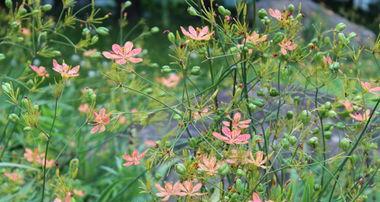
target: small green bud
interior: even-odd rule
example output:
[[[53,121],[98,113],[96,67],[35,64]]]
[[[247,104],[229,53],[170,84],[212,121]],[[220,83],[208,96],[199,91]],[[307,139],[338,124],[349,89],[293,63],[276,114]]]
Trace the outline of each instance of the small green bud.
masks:
[[[246,172],[239,168],[238,170],[237,168],[236,174],[239,176],[246,176]]]
[[[312,137],[308,140],[308,144],[313,147],[316,147],[318,143],[318,138],[316,137]]]
[[[18,10],[18,14],[21,15],[23,15],[27,13],[27,11],[24,7],[20,7]]]
[[[344,33],[338,33],[338,38],[341,43],[345,43],[347,41],[345,36]]]
[[[267,16],[267,11],[264,9],[260,9],[258,12],[258,17],[261,19],[265,19],[263,18]]]
[[[226,163],[223,164],[223,165],[218,168],[218,174],[223,175],[221,176],[226,175],[229,173],[230,169],[229,165]]]
[[[344,122],[337,122],[335,125],[336,127],[340,129],[344,129],[346,127]]]
[[[324,131],[324,136],[327,140],[331,139],[332,131]]]
[[[32,130],[32,128],[28,126],[24,127],[23,130],[24,132],[28,132]]]
[[[173,119],[178,121],[181,120],[182,117],[178,114],[175,114],[173,117]]]
[[[339,144],[339,146],[342,150],[346,150],[345,151],[349,149],[351,142],[351,140],[347,138],[343,138],[343,140],[342,138]]]
[[[286,149],[289,149],[290,143],[288,139],[286,138],[284,139],[282,139],[281,141],[281,145],[284,149],[288,150]]]
[[[272,87],[269,91],[269,95],[273,97],[275,97],[279,95],[279,93],[277,89],[273,88]]]
[[[96,32],[101,35],[104,36],[108,35],[109,33],[109,29],[105,27],[98,27],[97,29],[96,27]]]
[[[79,161],[79,159],[75,158],[71,160],[69,164],[69,174],[72,179],[76,178],[78,173]]]
[[[157,33],[161,30],[156,26],[153,27],[149,30],[153,33]]]
[[[61,54],[61,52],[57,50],[53,50],[52,52],[51,50],[51,53],[53,57],[60,56]]]
[[[261,99],[257,99],[259,98],[252,100],[252,103],[259,107],[263,107],[264,105],[264,101]]]
[[[289,120],[293,118],[294,116],[294,112],[292,111],[288,111],[286,115],[286,118]]]
[[[170,32],[169,32],[167,36],[169,41],[172,43],[176,43],[174,42],[176,41],[174,33]]]
[[[338,23],[335,28],[336,31],[339,32],[343,31],[346,27],[346,24],[342,23]]]
[[[94,43],[98,42],[99,38],[97,35],[94,35],[91,39],[91,44],[96,44]]]
[[[321,185],[319,184],[314,184],[314,189],[315,191],[319,191],[321,189]]]
[[[151,88],[146,88],[144,91],[145,94],[151,94],[153,91],[153,89]]]
[[[162,65],[161,72],[166,73],[168,73],[172,71],[172,70],[168,65],[164,65],[163,67]]]
[[[353,38],[354,38],[358,35],[354,32],[351,32],[348,36],[347,38],[350,40]]]
[[[191,74],[194,75],[199,75],[200,73],[200,67],[198,66],[193,66],[191,70]]]
[[[10,113],[8,117],[9,119],[10,120],[13,122],[17,122],[19,120],[19,116],[17,114],[13,113],[11,115]]]
[[[124,4],[124,9],[132,5],[132,2],[130,1],[126,1]]]
[[[12,88],[13,89],[11,84],[7,82],[5,83],[3,83],[2,86],[2,90],[6,93],[8,94],[12,92]]]
[[[256,96],[262,96],[260,97],[265,96],[265,92],[261,89],[259,89],[256,94],[258,95]]]
[[[196,9],[194,7],[190,6],[189,8],[188,6],[187,12],[192,16],[197,16],[198,15]]]
[[[330,103],[329,101],[324,104],[326,109],[330,110],[332,107],[331,101]]]
[[[186,173],[186,168],[184,164],[180,163],[178,163],[177,165],[176,163],[175,169],[176,167],[176,172],[181,175],[187,174]]]
[[[300,118],[303,124],[308,124],[310,122],[311,116],[311,115],[310,111],[306,110],[303,110],[301,113]]]
[[[300,12],[296,17],[296,20],[300,21],[301,19],[302,21],[303,16]]]
[[[12,9],[13,8],[13,4],[12,0],[6,0],[5,3],[5,4],[8,9]]]
[[[52,9],[52,5],[50,4],[46,4],[42,6],[42,11],[47,12],[51,10]]]
[[[84,28],[82,31],[82,35],[85,36],[89,35],[91,33],[89,29],[88,28]]]
[[[336,71],[339,69],[340,65],[340,63],[338,62],[333,62],[333,63],[329,65],[329,69],[335,72]]]
[[[31,100],[30,102],[29,98],[25,97],[23,99],[22,97],[21,103],[24,108],[28,108],[31,104]]]
[[[288,11],[292,13],[293,11],[294,13],[295,8],[293,4],[289,4],[288,7]]]
[[[252,103],[251,103],[248,104],[249,109],[254,110],[258,107],[254,104]]]
[[[244,193],[245,191],[245,186],[246,186],[244,182],[240,179],[237,179],[235,186],[236,184],[236,188],[239,193]],[[238,171],[240,170],[239,168]]]
[[[297,143],[297,138],[293,135],[291,135],[287,138],[290,144],[293,145]]]
[[[279,32],[275,33],[273,38],[273,42],[277,44],[278,43],[282,41],[284,37],[284,34],[282,32]]]
[[[337,116],[337,113],[333,110],[329,110],[327,114],[328,117],[333,118]]]
[[[231,47],[229,50],[229,52],[234,53],[238,52],[238,48],[236,47]]]
[[[227,9],[222,6],[220,6],[218,7],[218,11],[221,15],[226,16],[232,15],[231,14],[231,12]]]

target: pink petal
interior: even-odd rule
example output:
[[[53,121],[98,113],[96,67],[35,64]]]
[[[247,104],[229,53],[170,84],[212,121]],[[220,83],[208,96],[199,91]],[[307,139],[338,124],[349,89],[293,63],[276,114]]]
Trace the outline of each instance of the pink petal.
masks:
[[[202,185],[202,183],[197,183],[193,188],[193,192],[197,192],[201,189]]]
[[[228,121],[222,121],[222,124],[227,127],[231,126],[230,125],[230,122]]]
[[[204,26],[206,27],[203,27],[199,34],[199,36],[206,36],[204,35],[208,34],[209,30],[208,26]]]
[[[124,45],[124,49],[126,54],[127,53],[131,51],[133,47],[133,43],[129,41],[127,41]]]
[[[74,67],[68,71],[68,74],[75,76],[79,76],[78,71],[79,73],[80,66],[79,65]]]
[[[192,37],[192,36],[187,30],[186,32],[186,28],[185,30],[182,26],[180,28],[182,32],[185,36]]]
[[[243,144],[245,144],[249,142],[246,140],[249,140],[251,136],[248,134],[241,134],[243,135],[239,135],[235,140],[240,143]]]
[[[113,44],[112,47],[112,51],[116,54],[123,54],[123,50],[121,46],[117,44]]]
[[[118,59],[115,60],[116,63],[121,65],[126,63],[126,60],[122,58]]]
[[[238,112],[234,114],[233,119],[234,121],[239,122],[241,118],[241,114]]]
[[[375,87],[373,88],[372,88],[368,91],[372,93],[376,92],[380,92],[380,87]]]
[[[230,138],[232,137],[232,131],[227,127],[222,127],[222,130],[223,134]]]
[[[91,133],[94,134],[98,132],[99,130],[99,125],[94,126],[91,130]]]
[[[222,141],[227,141],[230,139],[226,137],[221,135],[220,133],[214,132],[211,134],[216,138]]]
[[[127,54],[133,56],[139,54],[143,51],[142,50],[141,48],[138,48],[134,49]]]
[[[139,63],[143,61],[143,59],[141,58],[134,58],[132,57],[127,59],[132,63]]]
[[[120,57],[121,56],[111,53],[113,52],[103,51],[102,53],[104,57],[106,57],[108,59],[119,59]]]
[[[196,30],[193,28],[195,27],[189,26],[188,29],[191,35],[195,37],[197,37],[198,36]]]

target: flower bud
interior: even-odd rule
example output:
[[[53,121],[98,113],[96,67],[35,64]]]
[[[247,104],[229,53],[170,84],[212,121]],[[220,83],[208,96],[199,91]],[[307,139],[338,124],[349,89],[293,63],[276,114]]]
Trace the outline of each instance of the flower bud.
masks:
[[[256,92],[257,96],[262,96],[260,97],[265,96],[265,92],[261,89],[260,89]]]
[[[69,164],[69,174],[72,179],[76,178],[78,173],[79,161],[79,159],[75,158],[71,160]]]
[[[151,94],[153,91],[153,89],[151,88],[146,88],[144,91],[145,94]]]
[[[325,139],[330,140],[331,139],[332,131],[324,131],[324,135]]]
[[[306,110],[303,110],[301,113],[300,118],[303,124],[308,124],[310,122],[311,116],[311,115],[310,111]]]
[[[5,3],[5,4],[8,9],[12,9],[13,8],[13,4],[12,0],[6,0]]]
[[[339,32],[343,31],[346,27],[346,24],[342,23],[338,23],[335,28],[336,31]]]
[[[329,110],[327,114],[328,117],[333,118],[337,116],[337,113],[333,110]]]
[[[199,75],[200,73],[200,67],[198,66],[193,66],[191,70],[191,74],[194,75]]]
[[[8,119],[14,122],[17,122],[19,120],[19,116],[17,114],[13,113],[11,114],[9,114]]]
[[[172,71],[172,70],[168,65],[164,65],[163,67],[162,65],[161,72],[166,73],[168,73]]]
[[[175,41],[175,35],[171,32],[169,32],[167,36],[169,41],[172,43],[175,43],[176,39]]]
[[[246,176],[246,172],[243,170],[239,168],[238,170],[237,168],[236,174],[239,176]]]
[[[337,122],[335,125],[336,127],[340,129],[344,129],[346,127],[344,122]]]
[[[345,151],[349,149],[351,142],[351,140],[347,138],[344,138],[339,142],[339,146],[342,150],[346,150]]]
[[[269,91],[269,95],[273,97],[275,97],[279,95],[279,93],[277,89],[273,88],[272,87]]]
[[[180,163],[177,163],[175,167],[178,174],[182,175],[186,174],[186,168],[184,164]]]
[[[109,29],[105,27],[98,27],[97,29],[96,27],[96,32],[101,35],[104,36],[108,35],[109,33]]]
[[[156,33],[160,31],[160,29],[156,26],[153,27],[149,30],[153,33]]]
[[[218,174],[224,176],[222,175],[227,175],[229,173],[230,169],[229,165],[226,163],[223,164],[223,165],[218,168]]]
[[[50,4],[46,4],[42,6],[42,11],[47,12],[51,10],[52,9],[52,5]]]
[[[188,6],[187,12],[192,16],[197,16],[198,15],[196,9],[194,7],[190,6],[189,8]]]
[[[86,36],[90,34],[90,30],[88,28],[84,28],[82,31],[82,35]]]
[[[31,104],[31,100],[30,102],[29,98],[25,97],[23,99],[22,97],[21,103],[24,108],[28,108]]]
[[[293,118],[294,116],[294,112],[292,111],[288,111],[286,114],[286,118],[289,120]]]
[[[267,16],[267,11],[264,9],[260,9],[258,12],[258,17],[261,19],[265,19],[263,18]]]
[[[32,130],[32,128],[28,126],[24,127],[23,130],[24,132],[28,132]]]
[[[132,2],[130,1],[126,1],[124,4],[124,9],[132,5]]]
[[[296,17],[296,20],[300,21],[301,19],[302,21],[303,16],[300,12]]]
[[[348,36],[347,38],[350,40],[353,38],[354,38],[358,35],[354,32],[351,32]]]
[[[178,121],[181,120],[182,117],[178,114],[175,114],[173,117],[173,119]]]
[[[264,101],[261,99],[255,98],[257,99],[252,100],[251,102],[257,106],[259,107],[263,107],[264,105]]]
[[[245,188],[246,186],[245,184],[241,179],[237,179],[236,182],[236,188],[239,193],[243,193],[245,192]],[[238,171],[240,170],[239,168]]]
[[[273,42],[277,44],[278,43],[282,41],[284,37],[284,34],[282,32],[279,32],[275,33],[273,38]]]
[[[3,83],[2,86],[3,91],[8,94],[12,92],[13,89],[11,84],[7,82],[5,83]]]
[[[6,58],[4,54],[0,53],[0,61],[5,59]]]
[[[312,137],[308,140],[308,144],[313,147],[316,147],[318,143],[318,138],[316,137]]]
[[[26,14],[27,12],[27,11],[23,6],[19,8],[18,11],[18,15],[21,15],[19,16]]]
[[[221,15],[226,16],[230,16],[231,14],[231,12],[227,9],[222,6],[219,6],[218,9],[218,11]]]
[[[248,106],[250,110],[255,110],[257,107],[255,104],[251,103],[249,103]]]
[[[51,53],[53,57],[60,56],[61,54],[61,52],[57,50],[53,50],[52,52],[51,50]]]
[[[281,140],[281,146],[285,149],[287,150],[288,148],[289,150],[290,142],[288,141],[289,140],[285,138]]]
[[[291,135],[287,138],[290,144],[293,145],[297,143],[297,138],[293,135]]]
[[[293,11],[294,13],[295,8],[293,4],[289,4],[288,7],[288,11],[292,13]]]
[[[95,44],[99,39],[100,38],[96,35],[94,35],[91,39],[91,44]]]

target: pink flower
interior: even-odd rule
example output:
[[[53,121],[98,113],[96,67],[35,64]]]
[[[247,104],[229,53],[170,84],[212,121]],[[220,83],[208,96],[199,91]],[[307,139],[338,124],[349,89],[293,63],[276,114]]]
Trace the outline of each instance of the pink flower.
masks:
[[[181,79],[181,77],[176,74],[170,74],[169,76],[165,78],[163,77],[157,79],[158,82],[165,86],[169,88],[173,88],[177,86]]]
[[[45,67],[41,66],[38,66],[30,65],[30,67],[36,74],[37,72],[37,75],[44,78],[49,77],[49,76],[48,72],[47,72]]]
[[[206,26],[202,28],[198,28],[198,27],[194,29],[194,27],[190,26],[188,27],[188,31],[184,28],[181,26],[180,28],[183,34],[188,37],[194,40],[199,40],[197,41],[206,40],[206,41],[210,39],[213,34],[213,32],[209,33],[209,29],[208,26]]]
[[[232,128],[233,130],[240,129],[240,130],[243,129],[248,128],[250,123],[251,123],[251,120],[249,119],[241,121],[240,122],[241,116],[242,115],[238,112],[234,114],[232,121]],[[230,127],[231,122],[229,121],[224,121],[222,122],[224,126],[229,127]]]
[[[78,107],[78,111],[81,113],[85,113],[86,115],[86,113],[90,112],[90,108],[89,104],[85,103],[83,104],[82,104]]]
[[[333,63],[332,58],[329,56],[323,56],[323,62],[325,65],[329,65]]]
[[[204,171],[209,175],[211,175],[211,176],[216,174],[218,169],[221,165],[222,164],[218,163],[216,158],[215,157],[215,156],[208,157],[206,156],[202,156],[200,160],[200,163],[198,163],[199,170]]]
[[[188,180],[183,182],[180,185],[180,189],[182,193],[180,194],[183,196],[199,196],[204,194],[199,192],[202,186],[202,183],[196,183],[194,186],[193,181]]]
[[[145,152],[144,152],[140,154],[139,154],[137,150],[134,150],[131,155],[125,154],[123,157],[125,161],[126,159],[126,161],[123,165],[127,167],[130,166],[134,165],[138,165],[140,164],[140,160],[145,156]]]
[[[264,158],[264,153],[262,151],[258,151],[257,153],[256,151],[255,157],[254,159],[251,152],[248,159],[249,163],[251,163],[258,167],[265,168],[267,167],[265,166],[264,166],[267,160],[267,158]]]
[[[85,193],[83,190],[75,189],[73,191],[74,194],[80,197],[82,197],[86,194]]]
[[[104,108],[102,108],[98,111],[100,112],[94,112],[94,122],[95,122],[94,126],[91,130],[91,132],[92,134],[104,132],[106,128],[105,126],[110,123],[110,118],[108,114],[106,114],[106,109]]]
[[[26,160],[32,163],[35,163],[40,165],[43,166],[45,162],[45,153],[39,153],[38,148],[36,148],[32,151],[31,149],[27,148],[25,150],[24,157]],[[49,168],[53,167],[55,162],[54,160],[48,160],[47,158],[46,163],[46,167]]]
[[[71,202],[72,200],[72,193],[71,192],[67,192],[64,199],[62,200],[63,199],[56,197],[58,198],[55,198],[53,202]]]
[[[342,101],[341,103],[345,108],[348,112],[352,112],[353,110],[353,105],[350,101],[346,100]]]
[[[297,44],[296,44],[292,41],[287,39],[283,39],[280,43],[279,45],[281,48],[281,52],[284,56],[285,55],[289,52],[287,51],[292,51],[296,49],[297,48]]]
[[[144,141],[144,144],[148,147],[156,147],[157,146],[157,142],[153,140],[148,140]]]
[[[260,197],[258,193],[254,192],[252,195],[252,200],[248,201],[251,202],[263,202]],[[271,200],[266,200],[266,202],[274,202]]]
[[[174,185],[170,182],[166,182],[163,188],[161,185],[157,184],[155,186],[159,192],[155,196],[162,197],[162,201],[168,201],[171,196],[180,196],[182,195],[181,190],[181,184],[180,182],[176,182]]]
[[[367,82],[360,82],[363,89],[367,92],[374,93],[372,94],[380,93],[380,86],[374,87],[371,83]]]
[[[260,44],[261,43],[267,40],[267,35],[261,35],[254,31],[251,35],[247,35],[245,39],[247,43],[248,42],[249,42],[253,44],[254,45]]]
[[[6,177],[10,180],[14,182],[19,184],[23,183],[23,178],[19,173],[15,172],[5,172],[4,175]]]
[[[21,31],[21,35],[22,34],[25,36],[30,36],[31,34],[31,33],[30,29],[26,28],[21,28],[20,33]]]
[[[282,12],[280,10],[276,9],[269,8],[268,12],[270,13],[268,14],[279,21],[280,21],[286,18],[283,17],[283,16]]]
[[[209,113],[210,115],[209,109],[206,107],[202,109],[203,110],[193,112],[192,115],[192,117],[195,119],[193,120],[198,120],[208,115]]]
[[[370,110],[366,110],[365,113],[358,113],[360,112],[351,113],[350,116],[351,117],[355,120],[361,122],[367,121],[369,118],[370,114]]]
[[[58,63],[54,58],[53,60],[53,70],[61,74],[62,78],[66,79],[69,78],[73,77],[77,77],[79,76],[79,72],[80,66],[78,65],[74,67],[71,68],[71,67],[63,62],[62,65],[58,64]]]
[[[132,63],[139,63],[143,61],[143,59],[141,58],[136,58],[135,56],[141,53],[142,49],[141,48],[137,48],[133,49],[133,43],[129,41],[127,41],[122,48],[119,44],[113,44],[112,47],[112,51],[104,51],[102,52],[103,56],[109,59],[115,60],[116,63],[121,65],[127,63],[127,61],[131,62]]]
[[[224,135],[219,134],[221,133],[213,132],[212,134],[213,136],[222,141],[228,144],[247,144],[250,137],[250,135],[248,134],[241,134],[241,130],[240,129],[236,129],[231,131],[228,127],[222,127],[222,132]]]

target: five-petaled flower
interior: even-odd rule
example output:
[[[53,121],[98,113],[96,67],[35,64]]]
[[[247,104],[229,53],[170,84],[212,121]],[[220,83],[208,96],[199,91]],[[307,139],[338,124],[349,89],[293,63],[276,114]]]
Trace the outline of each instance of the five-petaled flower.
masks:
[[[353,105],[349,100],[345,100],[341,102],[341,103],[348,112],[352,112],[354,109],[353,110]]]
[[[251,35],[246,35],[246,39],[245,37],[246,42],[249,42],[253,44],[253,45],[257,45],[267,40],[267,35],[261,35],[254,31]]]
[[[260,197],[258,193],[254,192],[253,194],[252,192],[252,199],[248,202],[263,202]],[[274,202],[271,200],[267,200],[264,202]]]
[[[202,41],[203,40],[210,40],[210,39],[213,34],[213,32],[209,32],[209,30],[208,26],[206,26],[202,28],[194,28],[193,26],[189,26],[187,30],[181,26],[180,28],[183,34],[188,37],[194,40]]]
[[[370,110],[367,110],[363,113],[358,112],[352,113],[351,112],[350,117],[357,121],[361,122],[366,121],[369,119],[370,115]]]
[[[47,72],[45,67],[41,66],[30,65],[30,67],[39,77],[43,77],[44,78],[49,77],[49,76],[48,72]]]
[[[228,127],[222,127],[222,132],[224,135],[221,134],[216,132],[213,132],[212,135],[218,139],[228,144],[247,144],[250,137],[250,135],[248,134],[241,134],[241,130],[239,129],[230,130]]]
[[[100,112],[94,112],[94,126],[91,130],[91,132],[92,134],[104,132],[106,128],[105,126],[110,123],[110,119],[109,114],[106,114],[106,109],[104,108],[102,108],[98,111]]]
[[[168,201],[171,196],[180,196],[184,195],[181,192],[181,184],[179,181],[174,184],[170,182],[166,182],[163,188],[161,185],[157,184],[155,186],[159,192],[155,195],[162,198],[162,201]]]
[[[123,158],[126,162],[123,164],[126,168],[127,167],[135,165],[139,165],[141,160],[145,155],[145,152],[144,152],[140,154],[139,154],[137,150],[134,150],[131,155],[127,154],[124,155]]]
[[[39,153],[39,152],[38,148],[36,148],[32,151],[31,149],[27,148],[25,150],[24,157],[26,160],[32,163],[35,163],[43,166],[45,163],[45,153]],[[54,160],[50,160],[46,159],[46,167],[49,168],[53,167],[55,162]]]
[[[168,88],[175,88],[177,86],[181,79],[181,77],[176,74],[172,73],[174,74],[170,74],[168,77],[164,78],[166,77],[161,77],[157,79],[157,81]]]
[[[367,92],[374,93],[372,94],[380,93],[380,86],[376,86],[376,87],[371,84],[372,83],[366,82],[360,82],[363,89]]]
[[[103,51],[102,53],[104,57],[114,60],[116,63],[121,65],[126,63],[128,62],[135,63],[139,63],[143,61],[143,59],[142,58],[138,58],[135,56],[139,54],[143,51],[142,50],[141,48],[133,48],[134,44],[132,42],[128,41],[124,44],[124,46],[123,47],[118,44],[113,44],[112,47],[112,51]]]
[[[61,74],[62,78],[66,79],[69,78],[73,77],[77,77],[79,76],[79,72],[80,66],[78,65],[74,67],[70,67],[70,66],[63,62],[62,65],[58,63],[54,58],[53,61],[53,70]]]
[[[255,157],[254,159],[251,152],[249,152],[250,155],[248,159],[249,159],[248,162],[253,164],[258,167],[265,168],[267,167],[265,166],[264,166],[267,160],[266,156],[264,159],[264,153],[262,151],[258,151],[257,153],[256,151]]]
[[[284,17],[285,13],[284,15],[280,10],[276,9],[269,8],[268,11],[270,16],[271,16],[279,21],[283,20],[285,19],[285,15]]]
[[[236,112],[233,117],[232,121],[224,121],[222,122],[224,126],[229,127],[231,126],[231,122],[232,124],[232,128],[233,130],[242,129],[248,128],[251,121],[250,119],[240,121],[241,119],[241,114],[238,112]]]
[[[292,51],[296,49],[297,48],[297,44],[296,44],[291,40],[287,39],[283,39],[279,44],[279,45],[281,48],[281,52],[284,56],[285,55],[289,52],[287,51]]]
[[[221,163],[216,161],[218,160],[215,158],[217,157],[213,156],[208,157],[204,155],[200,158],[200,162],[198,164],[199,170],[204,171],[209,175],[215,175],[218,169],[221,165]]]
[[[332,58],[329,56],[323,56],[323,61],[324,65],[325,65],[328,66],[326,65],[331,65],[333,62]]]
[[[204,194],[199,192],[202,187],[202,183],[193,182],[193,181],[189,180],[185,181],[180,184],[181,195],[188,196],[200,196]],[[193,183],[194,183],[196,184],[194,185]]]

